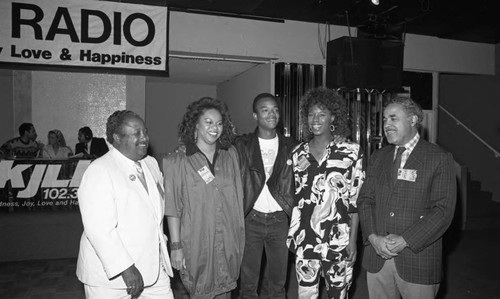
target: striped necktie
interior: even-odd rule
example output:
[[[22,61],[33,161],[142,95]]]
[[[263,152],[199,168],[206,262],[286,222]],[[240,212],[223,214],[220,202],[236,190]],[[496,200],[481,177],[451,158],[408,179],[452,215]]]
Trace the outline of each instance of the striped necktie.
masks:
[[[397,151],[395,159],[393,162],[393,166],[392,173],[394,182],[395,181],[397,181],[398,174],[398,170],[401,166],[401,163],[402,153],[407,149],[403,146],[397,148]]]
[[[139,179],[142,184],[148,193],[148,190],[146,182],[144,173],[140,163],[139,162],[135,162],[134,165],[136,169],[138,176]]]

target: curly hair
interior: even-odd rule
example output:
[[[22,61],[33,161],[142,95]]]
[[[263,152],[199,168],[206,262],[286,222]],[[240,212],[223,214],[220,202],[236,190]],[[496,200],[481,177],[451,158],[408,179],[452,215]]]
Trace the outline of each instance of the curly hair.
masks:
[[[345,137],[349,137],[351,134],[351,130],[348,123],[346,102],[343,96],[334,90],[322,87],[311,89],[304,94],[300,104],[300,114],[302,121],[304,136],[305,140],[310,140],[313,135],[309,132],[308,123],[308,115],[310,108],[316,105],[323,109],[327,109],[334,117],[333,125],[335,126],[334,135],[339,135]]]
[[[384,106],[384,110],[391,104],[400,104],[402,107],[404,112],[409,116],[413,116],[413,115],[417,116],[417,122],[416,124],[417,128],[420,126],[423,119],[423,112],[419,104],[412,100],[411,98],[399,96],[394,96],[387,101]]]
[[[179,128],[178,134],[181,144],[196,143],[195,136],[196,125],[201,115],[207,110],[214,109],[218,111],[222,116],[223,130],[219,140],[221,147],[225,149],[229,148],[234,140],[236,132],[230,116],[228,107],[225,103],[219,100],[208,97],[204,97],[199,100],[195,101],[188,105],[187,110],[178,128]]]
[[[139,115],[132,111],[128,110],[118,110],[113,113],[108,117],[106,125],[106,137],[107,141],[111,144],[113,144],[114,140],[113,138],[113,134],[121,134],[121,128],[124,122],[128,119],[132,117],[134,117],[138,118],[142,120],[142,119]]]
[[[66,142],[63,134],[60,130],[56,129],[54,129],[48,132],[48,137],[50,134],[54,134],[56,137],[57,142],[60,147],[66,147]]]

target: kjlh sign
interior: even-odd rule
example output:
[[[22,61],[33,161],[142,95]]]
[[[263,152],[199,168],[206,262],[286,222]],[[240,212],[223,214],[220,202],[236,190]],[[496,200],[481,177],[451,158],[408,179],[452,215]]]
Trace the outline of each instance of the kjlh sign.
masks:
[[[104,68],[111,70],[145,71],[150,74],[168,76],[168,7],[151,6],[101,1],[59,0],[0,0],[0,63],[27,66],[32,65],[74,67]]]
[[[0,211],[7,209],[12,210],[23,209],[23,208],[35,210],[46,207],[67,206],[78,206],[78,200],[77,193],[83,174],[93,160],[81,160],[71,159],[53,160],[30,159],[26,160],[0,160]]]

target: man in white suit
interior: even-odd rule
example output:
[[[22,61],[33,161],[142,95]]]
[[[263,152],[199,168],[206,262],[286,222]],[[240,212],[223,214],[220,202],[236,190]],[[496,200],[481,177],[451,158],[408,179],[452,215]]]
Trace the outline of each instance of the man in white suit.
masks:
[[[169,276],[173,276],[166,245],[166,238],[163,233],[164,197],[163,178],[155,158],[147,155],[149,137],[143,120],[131,110],[115,111],[107,120],[106,129],[107,140],[113,145],[112,149],[102,157],[92,162],[84,174],[79,188],[78,195],[84,230],[81,240],[77,268],[77,276],[84,284],[86,298],[173,298]]]

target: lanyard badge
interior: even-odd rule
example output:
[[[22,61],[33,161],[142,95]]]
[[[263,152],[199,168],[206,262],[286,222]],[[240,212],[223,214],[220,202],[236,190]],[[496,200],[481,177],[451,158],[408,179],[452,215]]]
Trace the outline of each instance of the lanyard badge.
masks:
[[[208,184],[215,179],[214,175],[211,172],[207,166],[203,166],[202,168],[197,171],[198,173],[205,182],[207,184]]]

